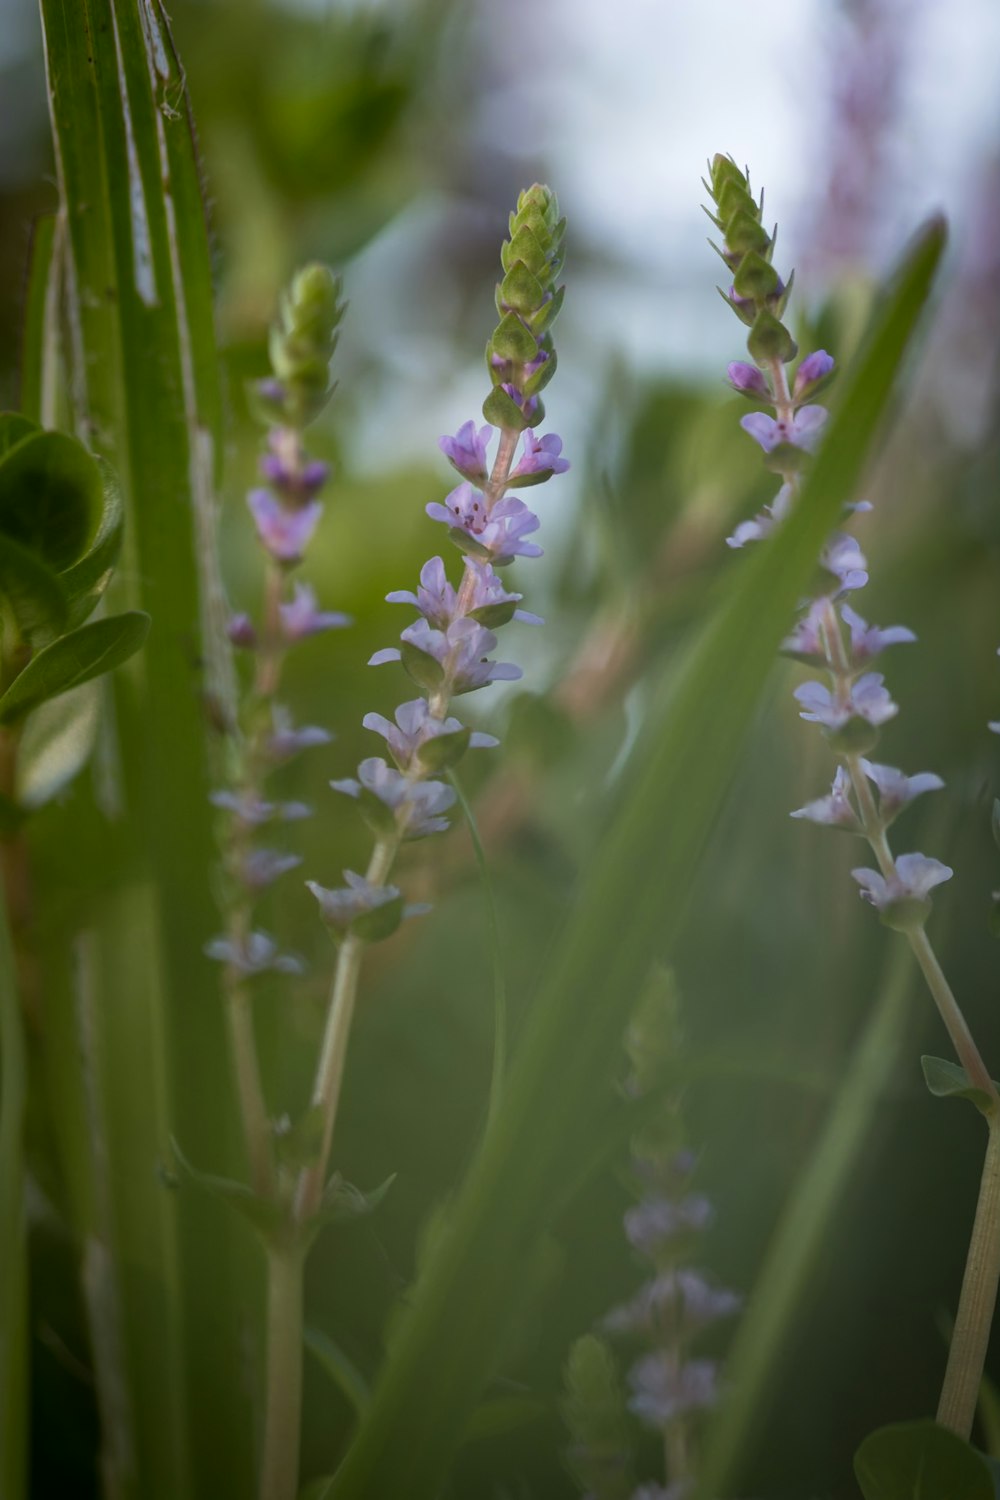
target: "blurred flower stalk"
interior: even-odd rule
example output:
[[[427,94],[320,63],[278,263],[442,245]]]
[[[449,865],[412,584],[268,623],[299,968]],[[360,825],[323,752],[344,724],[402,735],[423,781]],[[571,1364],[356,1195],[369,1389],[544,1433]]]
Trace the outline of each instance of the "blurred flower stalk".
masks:
[[[865,838],[878,867],[853,870],[863,898],[876,908],[883,923],[906,935],[990,1131],[982,1186],[938,1413],[939,1422],[967,1439],[972,1427],[1000,1274],[1000,1196],[1000,1097],[926,933],[933,889],[954,873],[946,864],[917,851],[894,856],[887,829],[916,797],[944,786],[940,776],[927,772],[911,776],[868,759],[877,747],[881,727],[899,712],[880,674],[869,667],[889,646],[916,641],[908,627],[871,627],[845,600],[869,582],[865,558],[853,536],[840,531],[831,536],[820,559],[820,582],[783,647],[784,653],[826,673],[828,684],[809,680],[795,691],[803,719],[819,726],[839,762],[830,793],[791,815]],[[754,200],[748,178],[730,157],[714,156],[707,185],[716,211],[711,216],[723,239],[716,248],[732,277],[724,298],[749,330],[747,345],[753,363],[735,362],[728,366],[729,383],[742,395],[774,412],[756,411],[741,418],[741,426],[762,448],[768,467],[782,480],[776,499],[759,516],[738,526],[728,543],[737,548],[766,537],[795,504],[804,467],[828,420],[826,408],[812,399],[833,375],[834,359],[822,349],[802,358],[790,383],[787,368],[798,356],[797,344],[782,321],[793,278],[784,283],[772,264],[775,237],[762,227],[763,198]],[[848,507],[848,513],[870,508],[864,503]]]

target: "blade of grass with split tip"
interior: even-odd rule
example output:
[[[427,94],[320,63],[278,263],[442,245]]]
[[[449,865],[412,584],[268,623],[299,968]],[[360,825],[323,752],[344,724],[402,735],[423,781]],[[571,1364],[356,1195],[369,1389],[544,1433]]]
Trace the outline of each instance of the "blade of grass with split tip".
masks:
[[[27,1466],[29,1359],[28,1336],[28,1276],[23,1135],[27,1084],[27,1060],[17,987],[13,949],[3,896],[0,888],[0,1494],[12,1500],[22,1500],[26,1494]]]
[[[898,1057],[907,1027],[913,982],[912,959],[905,945],[892,943],[881,987],[827,1121],[777,1226],[746,1309],[741,1315],[726,1363],[726,1386],[730,1394],[706,1430],[698,1493],[706,1497],[730,1492],[738,1465],[768,1399],[781,1352],[820,1250],[827,1241],[869,1136],[873,1120]]]
[[[605,1098],[624,1027],[649,962],[677,930],[694,871],[727,789],[777,649],[813,572],[822,544],[856,490],[932,283],[945,238],[943,223],[934,220],[916,239],[879,306],[866,345],[843,378],[841,396],[794,513],[739,571],[655,703],[593,868],[586,875],[531,1009],[494,1126],[454,1203],[447,1225],[414,1292],[412,1305],[330,1493],[339,1500],[406,1494],[409,1500],[426,1500],[438,1493],[456,1445],[499,1351],[528,1251],[544,1224],[598,1102]]]
[[[125,501],[125,551],[108,596],[110,610],[145,609],[153,621],[147,646],[116,683],[116,720],[122,776],[114,794],[126,833],[108,841],[119,862],[110,872],[102,839],[73,857],[95,860],[115,893],[95,920],[96,966],[115,995],[122,901],[140,926],[127,934],[146,967],[121,964],[134,978],[131,1016],[113,1003],[101,1009],[101,1055],[120,1059],[133,1025],[145,1039],[132,1065],[102,1071],[102,1111],[112,1152],[121,1151],[122,1171],[111,1170],[117,1264],[143,1271],[121,1279],[121,1320],[129,1335],[127,1381],[136,1427],[136,1490],[146,1500],[248,1493],[252,1486],[251,1410],[241,1351],[259,1299],[255,1245],[208,1195],[184,1190],[166,1211],[156,1166],[174,1133],[201,1164],[238,1176],[228,1058],[215,972],[200,951],[218,923],[210,880],[216,857],[207,798],[216,777],[209,719],[230,721],[234,688],[214,546],[213,491],[219,454],[221,401],[213,327],[210,261],[196,150],[184,81],[161,0],[40,0],[57,169],[66,227],[66,361],[76,432],[118,472]],[[143,1143],[141,1161],[127,1143]]]

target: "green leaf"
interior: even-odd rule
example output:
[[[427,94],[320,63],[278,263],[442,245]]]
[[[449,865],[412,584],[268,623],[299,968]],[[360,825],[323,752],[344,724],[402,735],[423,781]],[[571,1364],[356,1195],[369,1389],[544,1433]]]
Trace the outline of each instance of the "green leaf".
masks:
[[[304,1345],[335,1383],[358,1414],[364,1413],[370,1403],[371,1395],[369,1384],[354,1364],[323,1330],[307,1325],[304,1331]]]
[[[62,573],[61,581],[71,601],[70,624],[75,625],[83,622],[93,610],[109,583],[121,549],[124,521],[124,504],[118,480],[110,465],[103,460],[96,460],[102,486],[102,506],[98,528],[90,546],[82,558]]]
[[[98,681],[90,681],[70,690],[61,697],[42,704],[29,717],[19,741],[17,773],[17,799],[22,808],[35,809],[52,799],[76,776],[89,759],[96,737],[100,717],[101,689]]]
[[[0,461],[0,533],[34,552],[55,571],[61,572],[78,561],[92,544],[103,509],[103,488],[101,475],[92,457],[80,443],[62,433],[33,431],[10,448]]]
[[[931,1094],[940,1098],[961,1098],[969,1100],[982,1112],[988,1112],[992,1101],[987,1093],[971,1084],[964,1069],[956,1063],[933,1056],[925,1055],[920,1059],[926,1085]]]
[[[273,1200],[260,1197],[245,1183],[217,1174],[209,1173],[196,1168],[181,1150],[175,1139],[171,1143],[175,1157],[185,1173],[196,1185],[232,1208],[267,1239],[281,1230],[288,1222],[287,1212],[283,1206]]]
[[[0,723],[11,723],[42,703],[118,666],[131,657],[143,645],[149,630],[149,616],[137,610],[91,622],[58,639],[34,655],[0,699]]]
[[[865,1500],[994,1500],[993,1482],[983,1457],[958,1436],[930,1420],[885,1426],[866,1438],[857,1451],[854,1462],[855,1472]]]
[[[31,644],[45,644],[61,632],[67,620],[68,601],[59,577],[32,551],[0,533],[0,596],[6,597],[22,635]]]
[[[516,1430],[543,1417],[547,1411],[546,1403],[536,1397],[511,1395],[487,1400],[477,1407],[470,1417],[462,1438],[463,1444],[496,1437]]]
[[[610,1088],[609,1069],[651,958],[675,938],[700,858],[727,792],[777,652],[825,539],[856,490],[895,385],[899,367],[927,299],[946,235],[936,220],[914,242],[881,306],[863,350],[846,373],[825,437],[794,510],[766,544],[725,578],[726,592],[657,693],[602,838],[601,857],[590,864],[528,1013],[497,1118],[454,1203],[447,1234],[435,1248],[382,1372],[370,1407],[334,1481],[336,1500],[405,1493],[409,1500],[428,1500],[439,1492],[455,1447],[503,1346],[504,1334],[521,1295],[524,1268],[600,1100]],[[652,871],[656,879],[635,880],[635,871]]]
[[[0,416],[0,460],[4,457],[10,450],[25,438],[37,434],[40,430],[37,424],[19,413],[3,412]]]

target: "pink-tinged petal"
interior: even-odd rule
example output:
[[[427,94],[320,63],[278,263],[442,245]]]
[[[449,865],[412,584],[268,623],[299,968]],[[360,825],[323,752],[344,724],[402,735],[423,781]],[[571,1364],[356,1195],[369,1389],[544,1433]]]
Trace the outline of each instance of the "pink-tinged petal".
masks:
[[[401,660],[401,654],[398,648],[384,648],[374,653],[369,659],[368,665],[378,665]]]

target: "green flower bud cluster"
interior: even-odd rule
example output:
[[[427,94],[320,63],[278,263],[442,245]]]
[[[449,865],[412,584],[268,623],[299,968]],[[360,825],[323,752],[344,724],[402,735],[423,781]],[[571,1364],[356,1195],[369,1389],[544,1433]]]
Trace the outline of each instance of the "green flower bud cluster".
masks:
[[[614,1356],[603,1340],[587,1334],[573,1343],[565,1371],[565,1393],[562,1405],[563,1417],[571,1436],[571,1443],[566,1456],[569,1467],[585,1492],[595,1500],[626,1500],[632,1491],[629,1433],[625,1401]]]
[[[509,238],[500,250],[504,277],[496,289],[496,305],[500,320],[487,345],[486,356],[493,388],[483,405],[484,418],[494,426],[516,431],[537,427],[545,416],[539,393],[554,375],[557,361],[550,330],[562,304],[564,289],[555,285],[563,263],[562,244],[566,220],[560,218],[557,197],[546,187],[536,184],[520,194],[516,210],[509,218]]]
[[[269,355],[274,377],[257,383],[253,391],[255,405],[263,421],[300,430],[318,417],[336,388],[330,380],[330,365],[339,337],[339,327],[346,305],[341,301],[342,281],[321,263],[311,263],[300,269],[280,298],[278,316],[269,333]]]
[[[709,180],[704,184],[715,205],[716,214],[706,211],[723,236],[723,247],[711,243],[732,273],[731,290],[719,292],[750,330],[746,343],[752,359],[760,366],[793,360],[798,350],[795,341],[781,320],[792,287],[794,272],[785,283],[771,264],[777,229],[769,235],[762,225],[763,193],[758,203],[752,195],[748,178],[731,157],[716,154],[709,166]]]

